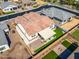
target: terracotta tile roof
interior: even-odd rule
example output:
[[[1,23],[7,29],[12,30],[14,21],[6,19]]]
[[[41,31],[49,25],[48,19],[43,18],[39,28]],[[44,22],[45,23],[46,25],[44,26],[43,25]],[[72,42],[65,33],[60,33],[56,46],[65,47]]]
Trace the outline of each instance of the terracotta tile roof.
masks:
[[[42,30],[51,25],[55,23],[51,20],[51,19],[46,16],[41,16],[40,14],[33,12],[28,13],[30,14],[26,14],[22,16],[16,17],[15,20],[16,23],[20,23],[22,25],[29,35],[31,35]]]

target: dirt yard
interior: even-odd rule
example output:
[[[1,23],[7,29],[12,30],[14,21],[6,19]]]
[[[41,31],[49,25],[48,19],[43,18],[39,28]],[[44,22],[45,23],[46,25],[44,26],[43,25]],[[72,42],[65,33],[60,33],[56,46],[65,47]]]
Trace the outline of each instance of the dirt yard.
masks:
[[[18,34],[15,28],[10,24],[11,27],[9,28],[11,28],[9,33],[6,35],[9,37],[10,41],[9,44],[11,41],[10,48],[10,49],[5,52],[1,53],[0,55],[0,59],[28,59],[26,58],[30,57],[30,55],[27,49],[23,43],[21,38]]]

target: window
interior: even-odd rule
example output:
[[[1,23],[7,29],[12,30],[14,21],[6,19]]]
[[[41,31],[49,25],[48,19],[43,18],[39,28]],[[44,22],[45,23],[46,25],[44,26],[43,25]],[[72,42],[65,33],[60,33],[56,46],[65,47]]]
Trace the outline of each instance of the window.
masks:
[[[8,11],[10,9],[5,9],[3,10]]]
[[[12,10],[12,9],[13,8],[9,9]]]
[[[13,10],[16,10],[17,8],[18,7],[13,7]]]

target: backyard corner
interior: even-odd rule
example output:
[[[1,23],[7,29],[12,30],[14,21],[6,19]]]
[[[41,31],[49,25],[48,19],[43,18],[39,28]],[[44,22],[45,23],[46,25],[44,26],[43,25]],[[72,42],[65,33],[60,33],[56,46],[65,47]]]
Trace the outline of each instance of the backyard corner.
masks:
[[[50,52],[45,56],[41,59],[60,59],[60,57],[53,51]]]

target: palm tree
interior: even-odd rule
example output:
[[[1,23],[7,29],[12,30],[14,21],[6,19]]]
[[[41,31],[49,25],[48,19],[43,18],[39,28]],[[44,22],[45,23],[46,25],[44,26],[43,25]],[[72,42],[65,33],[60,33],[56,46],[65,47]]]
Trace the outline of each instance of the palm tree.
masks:
[[[0,10],[0,15],[3,15],[4,14],[1,8]]]

